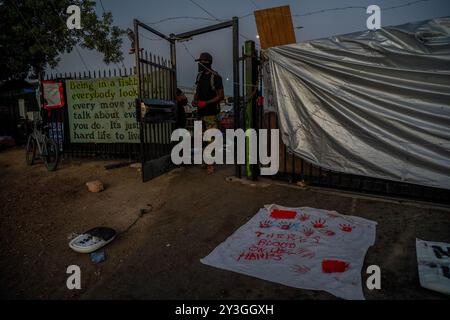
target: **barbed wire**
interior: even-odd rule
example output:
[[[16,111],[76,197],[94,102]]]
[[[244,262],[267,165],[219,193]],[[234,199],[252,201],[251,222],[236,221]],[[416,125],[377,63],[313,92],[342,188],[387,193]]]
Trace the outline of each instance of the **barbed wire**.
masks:
[[[217,21],[219,22],[223,22],[224,20],[218,18],[206,9],[193,0],[188,0],[192,3],[198,7],[203,11],[213,18]],[[247,40],[252,40],[252,41],[254,40],[246,36],[239,32],[239,35],[243,38]],[[255,45],[258,46],[260,46],[256,43],[255,41]]]
[[[288,14],[277,13],[276,15],[280,15],[286,17],[292,17],[296,18],[299,17],[303,17],[326,13],[336,11],[342,11],[356,9],[365,10],[368,8],[364,6],[348,6],[344,7],[329,8],[323,9],[300,14],[300,13],[288,15]],[[200,19],[212,21],[221,21],[221,22],[230,20],[232,18],[219,18],[215,17],[214,20],[207,18],[202,17],[184,16],[179,16],[177,17],[170,17],[161,19],[157,21],[149,22],[145,22],[153,25],[163,23],[167,21],[175,20],[188,19]],[[384,8],[381,8],[382,11],[387,11],[417,4],[436,0],[417,0],[415,1],[411,1],[407,3],[402,4]],[[254,12],[250,12],[236,17],[239,19],[244,19],[254,15]],[[272,12],[271,15],[275,15]]]
[[[215,19],[203,17],[187,16],[174,16],[176,17],[171,17],[160,19],[162,20],[154,21],[145,21],[143,22],[150,25],[154,25],[169,21],[176,20],[187,19],[198,20],[213,21],[211,22],[218,21]]]
[[[188,0],[195,5],[207,14],[213,18],[218,21],[220,21],[220,19],[218,18],[210,12],[203,7],[193,0]]]

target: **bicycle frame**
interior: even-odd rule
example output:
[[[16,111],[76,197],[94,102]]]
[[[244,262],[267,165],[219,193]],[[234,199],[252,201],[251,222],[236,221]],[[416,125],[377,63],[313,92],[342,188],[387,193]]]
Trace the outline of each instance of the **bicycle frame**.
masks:
[[[37,125],[35,122],[33,130],[32,135],[36,142],[37,147],[39,156],[45,155],[47,150],[46,149],[47,147],[45,142],[46,142],[47,137],[42,131],[37,129]]]
[[[35,121],[33,127],[33,129],[30,135],[29,134],[26,150],[26,160],[28,165],[33,165],[35,159],[38,158],[42,159],[44,161],[45,165],[49,171],[53,171],[57,168],[59,160],[58,147],[53,139],[50,138],[47,133],[48,126],[40,126],[40,122]]]

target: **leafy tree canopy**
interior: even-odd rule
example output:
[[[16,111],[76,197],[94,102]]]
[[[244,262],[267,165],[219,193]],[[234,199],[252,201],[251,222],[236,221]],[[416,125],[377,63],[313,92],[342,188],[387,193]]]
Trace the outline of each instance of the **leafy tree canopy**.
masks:
[[[58,64],[61,54],[70,52],[76,45],[103,53],[105,63],[115,63],[124,60],[121,50],[123,30],[113,24],[112,13],[104,12],[100,18],[95,11],[95,1],[85,0],[0,0],[0,80],[15,79],[23,79],[27,77],[36,77],[40,71],[44,71],[49,66],[53,68]],[[66,12],[69,5],[79,5],[81,12],[81,29],[68,29],[66,22],[70,15]]]

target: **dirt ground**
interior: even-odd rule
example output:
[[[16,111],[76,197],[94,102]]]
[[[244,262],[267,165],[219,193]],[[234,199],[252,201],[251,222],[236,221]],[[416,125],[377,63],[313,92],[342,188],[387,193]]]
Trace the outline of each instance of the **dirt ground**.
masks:
[[[368,250],[363,271],[368,265],[377,264],[382,268],[382,290],[364,290],[367,299],[446,299],[443,295],[421,288],[418,279],[415,246],[415,238],[436,241],[450,242],[450,208],[381,199],[312,188],[302,189],[275,183],[265,186],[225,181],[233,172],[232,168],[223,167],[210,177],[199,166],[177,169],[146,183],[141,183],[139,169],[127,167],[107,171],[104,166],[118,161],[78,160],[65,160],[56,172],[47,172],[43,165],[25,166],[23,149],[15,148],[0,152],[0,298],[5,299],[336,299],[326,292],[296,289],[204,265],[199,261],[254,215],[264,204],[275,203],[287,206],[307,206],[332,210],[345,214],[361,216],[378,222],[376,244]],[[67,245],[71,234],[101,225],[112,227],[119,231],[125,230],[145,207],[152,210],[141,218],[129,231],[121,235],[105,248],[107,261],[96,265],[91,262],[88,255],[75,253]],[[82,290],[68,290],[66,286],[66,268],[74,263],[82,269]],[[85,182],[99,178],[105,183],[106,191],[99,193],[88,193]],[[368,276],[362,271],[363,284]]]

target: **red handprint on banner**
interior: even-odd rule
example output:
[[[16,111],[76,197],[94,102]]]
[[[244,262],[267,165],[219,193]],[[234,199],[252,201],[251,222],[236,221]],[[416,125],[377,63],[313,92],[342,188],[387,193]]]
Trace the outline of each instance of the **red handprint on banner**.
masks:
[[[316,220],[312,222],[311,222],[314,228],[319,228],[317,229],[324,228],[326,227],[326,220],[322,219],[317,219],[319,220]]]
[[[269,220],[264,220],[266,221],[261,221],[260,224],[260,228],[268,228],[272,227],[273,223],[273,221]]]
[[[340,224],[339,227],[342,231],[347,232],[352,232],[355,227],[350,225],[351,224]]]
[[[283,221],[279,223],[278,226],[280,229],[285,230],[290,230],[293,225],[292,223],[288,223]]]
[[[310,271],[311,269],[309,267],[302,265],[294,265],[292,268],[294,272],[301,274],[304,274]]]
[[[303,229],[302,233],[306,236],[308,237],[312,235],[314,232],[311,228],[307,228]]]
[[[303,213],[305,214],[301,214],[299,217],[299,220],[303,222],[304,222],[308,220],[309,220],[310,216],[310,215]]]
[[[311,259],[315,257],[315,253],[312,251],[308,249],[304,248],[300,248],[297,252],[298,255],[303,258],[307,258]]]
[[[323,229],[318,231],[325,235],[330,236],[334,236],[335,234],[335,232],[331,230],[327,229]]]

